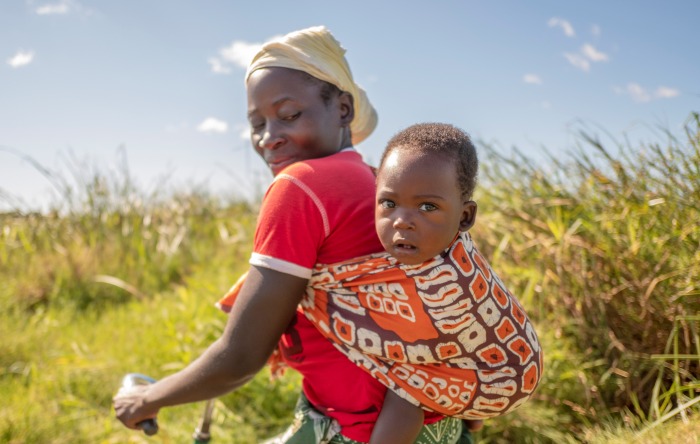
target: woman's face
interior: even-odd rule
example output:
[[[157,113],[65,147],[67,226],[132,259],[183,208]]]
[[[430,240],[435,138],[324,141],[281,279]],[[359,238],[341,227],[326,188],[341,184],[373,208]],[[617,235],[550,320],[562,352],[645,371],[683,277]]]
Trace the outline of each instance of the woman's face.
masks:
[[[412,265],[420,264],[436,256],[448,247],[460,230],[466,231],[473,225],[476,213],[476,203],[472,201],[465,201],[458,186],[457,173],[455,163],[441,156],[419,155],[411,151],[403,149],[399,146],[393,149],[379,169],[377,177],[375,224],[379,238],[386,251],[403,264]]]
[[[273,67],[256,70],[250,76],[247,83],[248,107],[248,119],[250,124],[251,140],[256,151],[267,163],[275,176],[287,166],[298,161],[323,157],[333,154],[346,147],[351,146],[349,126],[353,116],[352,99],[349,94],[343,93],[338,96],[333,95],[327,103],[321,97],[322,83],[309,78],[302,72],[286,68]]]

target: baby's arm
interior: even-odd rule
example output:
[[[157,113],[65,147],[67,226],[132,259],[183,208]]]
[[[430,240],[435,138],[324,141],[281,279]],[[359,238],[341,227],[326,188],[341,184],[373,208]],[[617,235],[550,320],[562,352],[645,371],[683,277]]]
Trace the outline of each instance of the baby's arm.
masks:
[[[414,443],[420,432],[423,425],[424,417],[424,413],[421,408],[411,404],[390,390],[387,390],[383,406],[372,433],[369,444],[410,444]]]

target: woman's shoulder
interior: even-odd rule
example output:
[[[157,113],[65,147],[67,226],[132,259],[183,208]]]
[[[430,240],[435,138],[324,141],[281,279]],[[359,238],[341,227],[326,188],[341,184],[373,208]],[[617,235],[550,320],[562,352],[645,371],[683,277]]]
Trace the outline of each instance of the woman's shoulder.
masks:
[[[359,153],[353,149],[349,150],[344,150],[329,156],[297,162],[284,169],[280,174],[280,179],[285,178],[289,179],[293,178],[310,184],[329,181],[338,181],[349,177],[375,180],[370,166],[366,164]]]

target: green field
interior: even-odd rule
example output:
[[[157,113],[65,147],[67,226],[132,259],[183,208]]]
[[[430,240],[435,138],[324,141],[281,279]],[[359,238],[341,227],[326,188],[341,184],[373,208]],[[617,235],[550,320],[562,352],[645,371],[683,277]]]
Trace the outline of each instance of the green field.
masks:
[[[694,443],[700,441],[700,116],[692,113],[681,136],[659,129],[657,142],[633,146],[581,132],[578,146],[538,163],[518,152],[505,156],[481,144],[481,179],[475,196],[480,210],[473,233],[476,243],[529,312],[545,349],[545,373],[535,399],[514,413],[487,422],[477,441],[481,443]],[[0,215],[0,443],[85,443],[190,442],[204,404],[175,407],[160,413],[161,432],[153,438],[125,429],[115,420],[110,401],[124,374],[136,371],[160,378],[192,361],[222,330],[226,317],[212,305],[246,267],[257,210],[255,205],[213,196],[199,189],[146,192],[134,186],[126,171],[108,175],[96,169],[62,169],[63,173],[36,165],[61,194],[50,210],[39,214],[18,210]],[[216,401],[212,442],[255,443],[286,428],[299,391],[299,377],[291,373],[273,384],[264,371],[247,386]]]

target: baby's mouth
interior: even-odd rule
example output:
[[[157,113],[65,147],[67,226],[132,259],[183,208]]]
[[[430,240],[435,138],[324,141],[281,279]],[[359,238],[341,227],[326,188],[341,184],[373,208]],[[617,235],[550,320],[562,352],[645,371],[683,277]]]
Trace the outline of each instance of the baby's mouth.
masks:
[[[417,246],[412,243],[406,239],[398,238],[393,242],[393,246],[396,251],[400,251],[405,253],[414,252],[417,250]]]

